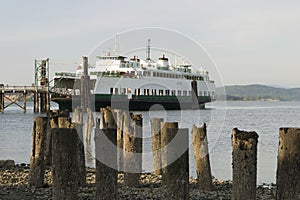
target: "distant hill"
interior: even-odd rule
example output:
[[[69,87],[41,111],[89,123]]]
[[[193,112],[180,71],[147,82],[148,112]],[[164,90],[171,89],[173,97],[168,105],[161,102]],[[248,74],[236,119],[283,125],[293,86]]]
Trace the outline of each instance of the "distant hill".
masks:
[[[300,101],[300,88],[280,88],[262,85],[256,84],[252,84],[254,85],[239,85],[225,86],[226,96],[227,100],[270,100],[291,101]],[[221,98],[221,91],[223,90],[223,86],[216,89],[217,98]]]

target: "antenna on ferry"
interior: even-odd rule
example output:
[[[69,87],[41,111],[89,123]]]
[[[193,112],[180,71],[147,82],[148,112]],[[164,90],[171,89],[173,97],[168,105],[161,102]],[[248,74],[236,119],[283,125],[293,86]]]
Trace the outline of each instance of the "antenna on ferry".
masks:
[[[115,40],[114,43],[115,41],[114,47],[114,51],[116,55],[118,52],[118,34],[116,34],[115,36]]]
[[[146,51],[146,60],[149,61],[151,60],[150,55],[150,46],[151,48],[150,43],[150,39],[148,39]]]

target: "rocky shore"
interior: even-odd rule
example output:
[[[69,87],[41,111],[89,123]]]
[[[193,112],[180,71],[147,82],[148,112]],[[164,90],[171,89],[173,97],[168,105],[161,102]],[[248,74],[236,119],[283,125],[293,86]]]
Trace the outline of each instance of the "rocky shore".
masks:
[[[6,200],[21,199],[27,200],[38,199],[51,199],[52,195],[52,180],[51,171],[48,169],[45,176],[45,183],[43,187],[39,189],[35,188],[30,188],[28,184],[29,170],[28,166],[23,167],[20,166],[8,169],[0,169],[0,199]],[[166,199],[166,187],[161,184],[161,176],[155,176],[151,174],[145,174],[141,175],[140,183],[139,187],[131,188],[124,186],[123,181],[123,174],[119,173],[119,199],[126,199],[130,200],[139,199]],[[201,191],[197,189],[196,179],[190,178],[190,199],[209,199],[213,200],[220,199],[224,200],[231,199],[231,193],[232,185],[230,181],[214,180],[214,191]],[[84,200],[87,199],[94,199],[95,193],[95,169],[88,168],[87,171],[87,186],[80,188],[80,198]],[[257,199],[262,199],[266,200],[275,199],[275,187],[265,185],[257,187]]]

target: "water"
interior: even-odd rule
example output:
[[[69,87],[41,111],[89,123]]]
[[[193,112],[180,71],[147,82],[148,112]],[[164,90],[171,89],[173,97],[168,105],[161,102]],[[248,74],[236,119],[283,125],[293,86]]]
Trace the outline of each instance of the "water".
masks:
[[[232,178],[231,151],[232,153],[231,140],[231,130],[235,127],[244,130],[256,131],[259,135],[258,154],[258,184],[265,183],[274,183],[276,179],[278,136],[280,127],[300,127],[299,118],[300,120],[300,102],[264,102],[255,101],[251,102],[227,102],[227,106],[224,102],[216,102],[207,105],[208,109],[197,111],[190,110],[180,111],[158,111],[142,112],[144,120],[144,142],[143,169],[146,171],[152,171],[151,136],[149,119],[152,117],[164,117],[166,121],[179,121],[179,128],[189,128],[191,131],[192,124],[201,125],[204,121],[208,126],[208,138],[212,173],[216,178],[226,180]],[[29,163],[31,147],[31,139],[32,127],[34,116],[42,114],[33,114],[30,107],[25,115],[22,110],[16,107],[10,107],[4,114],[0,114],[0,159],[13,159],[18,163]],[[190,174],[195,177],[195,170],[190,136]],[[99,113],[94,114],[99,116]]]

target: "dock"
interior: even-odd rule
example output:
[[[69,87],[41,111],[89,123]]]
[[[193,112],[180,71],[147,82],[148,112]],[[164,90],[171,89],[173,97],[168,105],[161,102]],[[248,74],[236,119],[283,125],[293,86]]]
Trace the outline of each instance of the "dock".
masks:
[[[50,111],[50,96],[47,88],[42,86],[8,86],[0,85],[0,113],[4,112],[6,108],[10,107],[12,105],[16,105],[23,110],[25,114],[27,110],[27,96],[33,94],[34,98],[34,113],[38,113],[39,112],[43,113],[48,111],[49,109]],[[13,95],[23,96],[23,102],[21,102],[17,99],[14,99],[10,97]],[[6,105],[5,102],[9,102]]]
[[[35,64],[34,68],[35,74],[35,83],[31,86],[12,86],[0,84],[0,113],[4,113],[5,109],[12,105],[16,105],[23,110],[25,114],[27,110],[27,98],[26,100],[27,95],[33,94],[34,98],[34,114],[39,112],[44,113],[50,110],[50,103],[49,80],[49,58],[42,60],[35,60]],[[13,95],[23,96],[23,103],[18,101],[20,99],[14,99],[10,97]],[[8,102],[7,104],[4,102]]]

